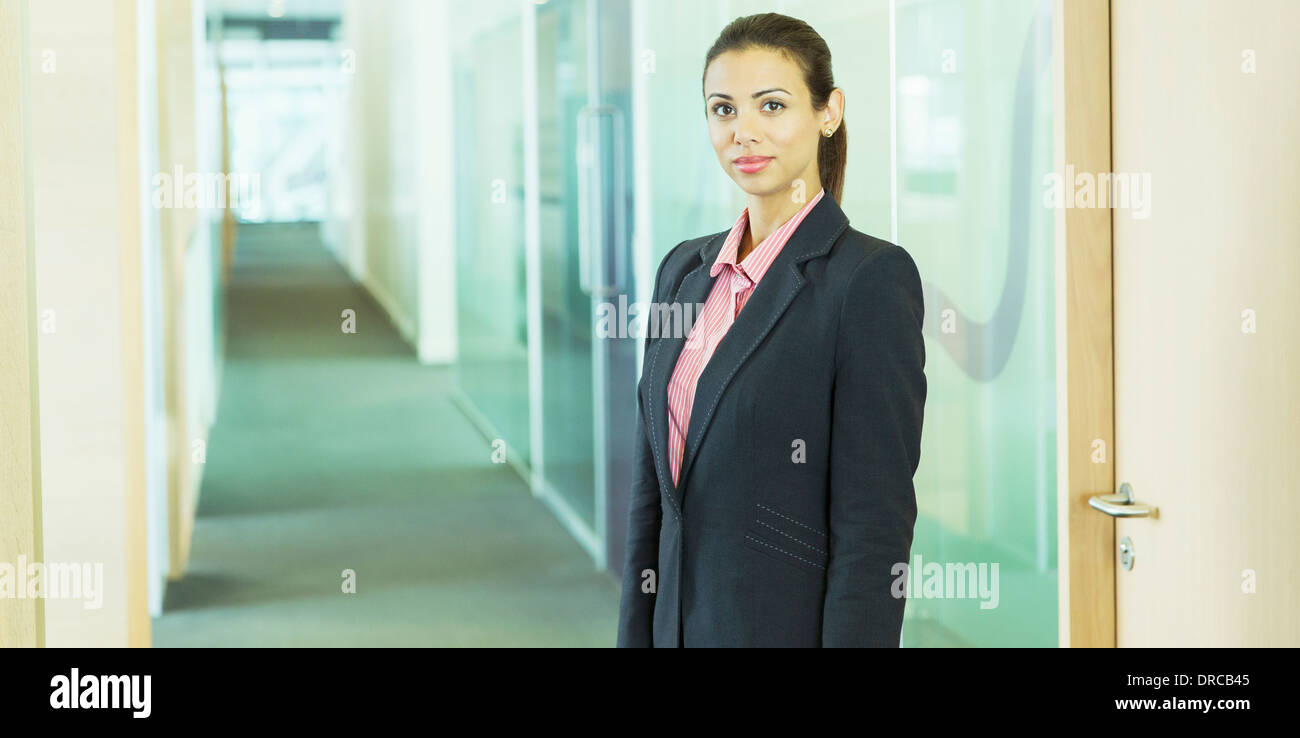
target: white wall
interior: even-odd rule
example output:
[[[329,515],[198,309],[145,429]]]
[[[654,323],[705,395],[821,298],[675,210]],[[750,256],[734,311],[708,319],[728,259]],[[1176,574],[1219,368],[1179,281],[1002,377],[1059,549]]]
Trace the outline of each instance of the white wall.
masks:
[[[142,331],[145,262],[141,260],[141,242],[158,235],[141,221],[141,144],[135,35],[150,20],[133,15],[134,3],[118,4],[89,0],[44,0],[30,4],[30,77],[37,310],[53,310],[54,330],[38,335],[44,562],[101,565],[102,607],[87,610],[85,600],[49,598],[46,602],[46,645],[55,647],[148,645],[149,634],[145,546],[148,472],[142,371],[147,359]],[[151,4],[141,4],[140,12],[151,15]]]
[[[348,75],[343,100],[344,133],[336,176],[339,192],[348,202],[325,232],[347,241],[338,249],[354,277],[366,286],[425,363],[449,363],[456,358],[456,305],[454,255],[454,190],[452,185],[450,56],[444,3],[419,0],[393,0],[380,4],[352,0],[344,6],[343,27],[344,45],[355,54],[356,72]]]

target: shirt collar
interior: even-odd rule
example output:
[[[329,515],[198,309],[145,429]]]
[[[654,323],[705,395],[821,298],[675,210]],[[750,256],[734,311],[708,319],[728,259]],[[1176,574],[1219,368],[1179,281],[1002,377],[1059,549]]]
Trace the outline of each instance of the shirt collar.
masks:
[[[755,247],[738,265],[736,261],[739,245],[748,225],[748,207],[743,211],[731,229],[718,256],[710,270],[710,276],[715,277],[727,266],[731,266],[733,273],[744,274],[754,285],[760,280],[804,218],[824,195],[824,188],[820,188],[818,192],[804,207]]]

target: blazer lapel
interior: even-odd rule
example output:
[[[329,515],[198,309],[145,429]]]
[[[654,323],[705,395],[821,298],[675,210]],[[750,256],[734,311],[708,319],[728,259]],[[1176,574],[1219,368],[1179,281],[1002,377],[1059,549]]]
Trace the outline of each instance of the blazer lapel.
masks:
[[[682,494],[698,450],[721,397],[737,372],[772,329],[805,284],[800,266],[804,261],[827,254],[836,240],[848,225],[848,219],[828,192],[805,217],[771,265],[707,363],[697,383],[685,445],[676,502],[680,509]],[[701,249],[702,264],[683,283],[683,293],[702,302],[712,282],[707,273],[720,249],[710,249]],[[653,385],[657,394],[663,394],[666,406],[666,386],[683,341],[664,349],[664,355],[673,357],[666,370],[656,364],[656,370],[662,375],[662,392],[659,384]]]
[[[679,517],[681,513],[681,500],[673,483],[668,459],[669,421],[667,386],[685,343],[690,326],[697,320],[715,280],[710,274],[710,267],[720,251],[729,230],[710,238],[699,250],[699,262],[682,277],[673,277],[681,280],[678,288],[664,307],[680,306],[682,316],[689,310],[689,322],[685,320],[659,321],[660,337],[650,354],[645,369],[650,379],[647,389],[650,395],[648,401],[650,430],[653,434],[651,445],[662,490],[673,503]],[[652,313],[650,318],[653,322],[656,316]]]

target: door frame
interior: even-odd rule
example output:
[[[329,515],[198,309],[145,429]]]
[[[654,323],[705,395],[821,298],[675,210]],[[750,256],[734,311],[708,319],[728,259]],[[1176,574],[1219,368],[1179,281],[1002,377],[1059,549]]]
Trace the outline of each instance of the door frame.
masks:
[[[0,128],[6,135],[0,137],[0,222],[7,226],[0,229],[0,413],[5,417],[7,442],[0,446],[0,543],[0,562],[18,562],[20,556],[37,562],[44,561],[41,500],[39,377],[37,342],[37,306],[35,296],[35,245],[28,79],[29,29],[27,19],[27,0],[0,3],[0,57],[0,95],[16,102],[0,110]],[[0,598],[0,648],[45,647],[45,598],[5,598]]]
[[[1055,214],[1058,520],[1058,591],[1059,647],[1114,647],[1116,643],[1114,521],[1089,507],[1090,496],[1115,492],[1112,212],[1109,208],[1057,208]],[[1056,0],[1053,14],[1054,132],[1054,170],[1059,177],[1070,171],[1101,173],[1111,171],[1110,0]]]
[[[590,524],[548,475],[546,444],[545,326],[543,321],[540,204],[540,168],[538,59],[538,5],[524,0],[521,11],[523,36],[526,294],[528,317],[530,471],[528,477],[533,494],[544,502],[591,558],[595,570],[619,574],[625,538],[619,526],[626,521],[626,494],[617,491],[630,488],[632,472],[632,431],[635,421],[636,349],[624,338],[597,341],[591,324],[592,440],[592,518]],[[627,44],[621,36],[607,43],[611,31],[630,33],[631,13],[626,1],[573,0],[576,21],[583,24],[589,60],[581,72],[586,78],[587,97],[583,112],[601,110],[619,103],[616,99],[605,100],[615,75],[631,73],[605,61],[623,52]],[[632,255],[626,251],[632,241],[626,217],[616,220],[626,236],[615,249],[625,254],[613,287],[582,286],[595,317],[599,303],[615,298],[604,291],[627,292],[632,282]],[[598,266],[605,249],[593,244],[589,249],[589,261],[579,258],[579,272],[605,274]],[[629,111],[618,109],[624,125],[615,128],[614,147],[625,152],[632,150],[627,138]],[[631,163],[623,156],[615,156],[615,176],[626,183],[626,166]],[[575,131],[583,125],[581,112],[576,120],[561,120],[561,124]],[[614,208],[629,207],[626,189]]]

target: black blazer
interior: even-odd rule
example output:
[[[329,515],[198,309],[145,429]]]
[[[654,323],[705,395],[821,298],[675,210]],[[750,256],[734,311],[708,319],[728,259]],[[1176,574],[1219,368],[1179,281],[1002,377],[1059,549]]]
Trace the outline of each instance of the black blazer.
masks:
[[[922,286],[914,261],[904,249],[853,229],[837,203],[827,193],[807,215],[759,283],[699,377],[677,487],[669,473],[667,385],[685,340],[684,324],[675,318],[647,328],[642,377],[639,383],[635,465],[619,617],[618,646],[899,646],[905,603],[901,589],[917,512],[912,478],[918,465],[925,395]],[[661,261],[655,283],[654,304],[703,304],[714,282],[709,272],[729,230],[677,244]]]

